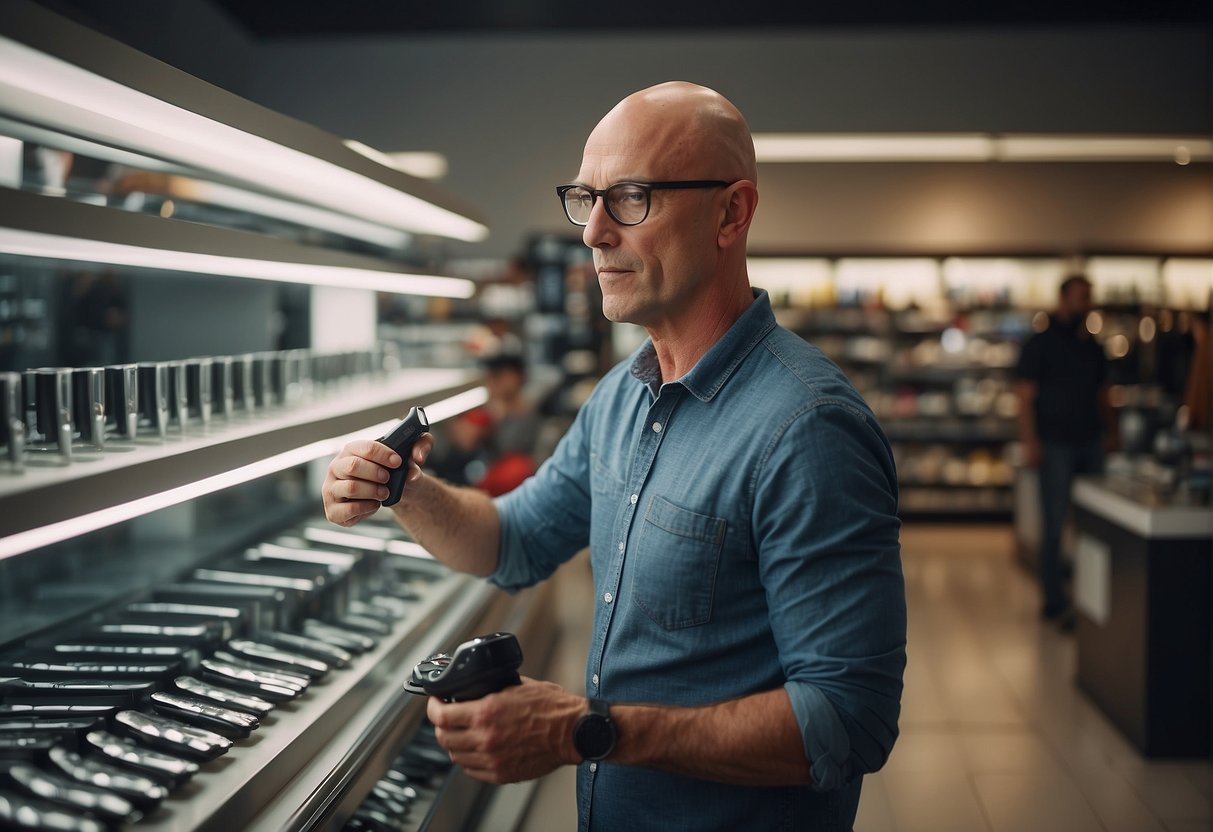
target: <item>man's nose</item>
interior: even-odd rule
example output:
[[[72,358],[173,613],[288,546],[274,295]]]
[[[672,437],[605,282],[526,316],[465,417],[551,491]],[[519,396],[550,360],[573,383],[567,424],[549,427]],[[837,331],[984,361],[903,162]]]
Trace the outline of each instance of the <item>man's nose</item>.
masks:
[[[597,248],[610,247],[618,243],[618,225],[609,215],[606,210],[605,199],[600,197],[593,202],[589,218],[583,232],[583,241],[589,248]]]

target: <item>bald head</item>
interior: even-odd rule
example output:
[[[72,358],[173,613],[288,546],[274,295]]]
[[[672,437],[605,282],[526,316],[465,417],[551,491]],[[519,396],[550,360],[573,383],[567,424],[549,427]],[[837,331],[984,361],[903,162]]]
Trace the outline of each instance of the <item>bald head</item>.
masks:
[[[625,98],[601,120],[588,139],[585,149],[586,158],[607,156],[628,159],[635,168],[633,176],[668,179],[689,179],[758,180],[752,136],[744,117],[731,102],[710,88],[676,80],[647,88]]]

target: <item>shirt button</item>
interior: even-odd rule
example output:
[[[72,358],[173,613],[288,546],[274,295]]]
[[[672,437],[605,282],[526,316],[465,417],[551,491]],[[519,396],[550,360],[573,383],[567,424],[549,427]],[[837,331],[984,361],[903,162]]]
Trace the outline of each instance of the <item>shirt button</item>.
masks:
[[[610,604],[613,599],[612,593],[608,591],[604,594],[603,598],[605,603]]]
[[[597,767],[597,763],[595,762],[591,762],[589,769],[591,773],[596,773]]]
[[[630,502],[633,506],[634,505],[638,502],[638,495],[633,493],[630,497]]]
[[[599,674],[593,674],[592,679],[592,683],[595,687],[599,687]]]
[[[654,422],[652,425],[652,430],[657,433],[660,433],[662,430],[662,424],[659,422]]]
[[[624,542],[620,541],[618,545],[618,551],[623,553],[624,549]]]

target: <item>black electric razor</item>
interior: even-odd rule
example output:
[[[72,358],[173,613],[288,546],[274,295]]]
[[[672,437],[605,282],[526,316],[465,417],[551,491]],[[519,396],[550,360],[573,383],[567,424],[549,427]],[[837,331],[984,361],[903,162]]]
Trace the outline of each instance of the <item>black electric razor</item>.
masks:
[[[406,476],[409,470],[411,459],[411,450],[418,438],[429,430],[429,423],[423,408],[413,407],[404,419],[399,422],[386,436],[379,440],[401,456],[402,462],[399,467],[390,471],[388,480],[389,496],[381,502],[382,506],[389,507],[397,503],[402,495]]]
[[[417,664],[404,686],[405,691],[419,695],[437,696],[447,702],[475,700],[521,682],[518,671],[523,659],[522,651],[515,636],[511,633],[498,632],[474,638],[459,645],[453,655],[437,653]]]

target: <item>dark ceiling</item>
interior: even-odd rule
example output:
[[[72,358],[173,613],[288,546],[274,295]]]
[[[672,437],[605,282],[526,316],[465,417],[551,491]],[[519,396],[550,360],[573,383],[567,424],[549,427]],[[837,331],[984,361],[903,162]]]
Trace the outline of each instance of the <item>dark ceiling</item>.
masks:
[[[626,29],[716,29],[854,26],[873,27],[902,27],[956,25],[1095,25],[1176,23],[1208,27],[1213,6],[1209,0],[1008,0],[996,3],[979,0],[813,0],[797,2],[746,2],[714,0],[614,0],[604,3],[553,0],[329,0],[211,0],[259,38],[456,31],[522,31],[575,30],[585,33]]]

